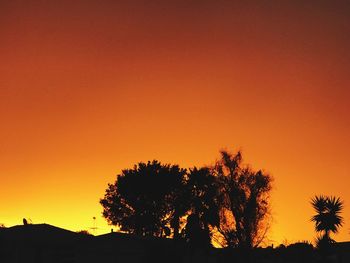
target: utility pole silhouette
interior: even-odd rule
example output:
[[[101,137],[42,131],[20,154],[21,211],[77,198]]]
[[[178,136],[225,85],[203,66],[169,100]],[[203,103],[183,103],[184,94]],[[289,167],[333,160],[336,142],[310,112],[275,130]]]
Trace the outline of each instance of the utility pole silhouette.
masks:
[[[96,230],[98,229],[96,223],[96,217],[95,216],[91,219],[93,219],[93,227],[89,228],[92,230],[94,236],[95,234],[96,236]]]

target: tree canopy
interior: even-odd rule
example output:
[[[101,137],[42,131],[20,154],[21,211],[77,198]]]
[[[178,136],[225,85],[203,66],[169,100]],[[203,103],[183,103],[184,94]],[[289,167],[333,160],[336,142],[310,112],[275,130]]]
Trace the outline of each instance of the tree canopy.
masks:
[[[111,224],[120,226],[121,230],[139,235],[162,236],[169,235],[169,226],[170,220],[176,212],[177,193],[182,187],[184,179],[185,171],[176,165],[162,164],[156,160],[146,163],[140,162],[131,169],[124,169],[121,174],[117,176],[117,181],[113,184],[109,184],[104,198],[100,202],[104,208],[103,215],[107,220]]]
[[[255,171],[247,166],[243,166],[241,153],[232,154],[226,151],[222,151],[220,160],[212,166],[187,169],[182,169],[177,165],[163,164],[156,160],[138,163],[131,169],[125,169],[118,175],[114,184],[109,184],[104,197],[99,201],[103,207],[103,216],[107,219],[108,223],[119,226],[122,231],[144,236],[155,236],[159,237],[170,236],[174,238],[183,238],[193,244],[204,246],[209,245],[215,236],[219,236],[220,242],[223,246],[251,248],[258,245],[265,236],[267,227],[266,220],[269,209],[269,193],[271,189],[271,177],[262,171]]]

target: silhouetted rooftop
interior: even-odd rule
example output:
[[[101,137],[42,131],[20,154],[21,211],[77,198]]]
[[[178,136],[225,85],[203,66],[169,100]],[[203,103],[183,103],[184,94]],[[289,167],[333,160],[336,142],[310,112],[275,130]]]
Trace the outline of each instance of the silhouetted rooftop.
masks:
[[[77,233],[57,227],[47,224],[29,224],[27,225],[19,225],[3,229],[0,233],[1,236],[6,239],[11,241],[22,242],[57,242],[75,240],[82,236]]]

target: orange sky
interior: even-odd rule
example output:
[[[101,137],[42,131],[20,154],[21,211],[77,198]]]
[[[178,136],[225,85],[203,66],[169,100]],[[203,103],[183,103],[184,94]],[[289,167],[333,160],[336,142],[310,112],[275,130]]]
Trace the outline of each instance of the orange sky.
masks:
[[[345,201],[345,224],[335,240],[350,240],[350,197],[349,193],[350,159],[350,117],[349,113],[350,85],[350,2],[344,1],[311,1],[243,1],[177,1],[24,1],[0,1],[0,201],[0,222],[8,226],[21,223],[23,217],[31,218],[34,223],[44,222],[74,230],[87,229],[93,225],[92,217],[97,216],[98,233],[110,231],[100,214],[102,210],[99,202],[109,182],[114,182],[116,174],[138,162],[156,158],[163,162],[177,163],[184,167],[211,164],[217,159],[221,148],[243,151],[246,162],[270,172],[275,177],[272,204],[274,222],[269,238],[276,243],[284,241],[314,240],[314,225],[309,220],[313,212],[309,202],[315,194],[338,195]]]

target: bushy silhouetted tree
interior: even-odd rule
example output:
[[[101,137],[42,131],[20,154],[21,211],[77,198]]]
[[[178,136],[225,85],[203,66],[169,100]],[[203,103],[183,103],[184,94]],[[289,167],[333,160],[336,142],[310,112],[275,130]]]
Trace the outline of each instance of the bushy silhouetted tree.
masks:
[[[189,215],[187,219],[186,230],[186,239],[195,246],[210,246],[211,240],[211,229],[218,226],[220,221],[219,218],[219,208],[218,191],[217,178],[213,176],[209,168],[204,167],[199,169],[195,167],[188,172],[188,177],[186,183],[187,193],[186,195],[190,198],[187,200],[188,212]]]
[[[260,244],[266,233],[268,225],[266,221],[269,209],[269,195],[271,188],[271,176],[261,171],[254,171],[250,168],[242,165],[242,156],[240,152],[233,154],[226,151],[221,151],[221,158],[213,169],[213,171],[217,176],[219,181],[222,203],[221,202],[220,223],[218,229],[227,246],[232,247],[251,248]]]
[[[169,227],[171,224],[174,228],[175,232],[180,230],[176,226],[176,222],[183,212],[179,204],[178,195],[183,187],[184,181],[185,170],[176,165],[162,164],[156,160],[146,163],[140,162],[131,169],[124,169],[121,174],[117,176],[117,181],[113,184],[109,184],[104,197],[100,202],[103,207],[103,215],[110,224],[117,225],[124,231],[145,236],[165,236],[170,234]]]

